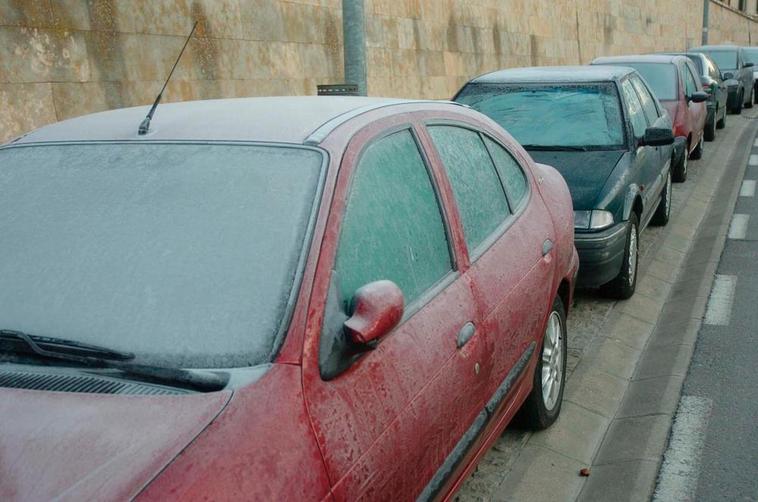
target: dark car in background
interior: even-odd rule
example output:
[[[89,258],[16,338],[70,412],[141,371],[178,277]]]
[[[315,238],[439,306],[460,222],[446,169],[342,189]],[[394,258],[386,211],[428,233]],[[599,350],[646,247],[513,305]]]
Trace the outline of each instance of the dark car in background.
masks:
[[[682,56],[658,55],[631,55],[629,56],[601,57],[594,60],[591,65],[614,65],[631,67],[638,71],[649,85],[660,102],[666,109],[672,122],[675,141],[672,172],[674,181],[681,182],[686,181],[688,160],[701,158],[704,147],[704,131],[707,112],[705,103],[709,95],[703,91],[695,66],[689,58]]]
[[[753,97],[754,103],[758,103],[758,47],[743,47],[743,54],[746,62],[754,64],[753,65],[752,69],[753,73]]]
[[[475,78],[464,86],[454,99],[491,117],[515,137],[536,161],[556,167],[567,181],[572,197],[575,214],[575,242],[581,262],[579,282],[582,286],[599,287],[608,296],[628,299],[635,291],[637,274],[638,234],[650,223],[665,225],[669,219],[671,199],[672,124],[666,112],[637,72],[632,68],[597,66],[568,66],[501,70]]]
[[[708,45],[690,49],[689,52],[698,52],[705,53],[714,60],[721,70],[723,79],[728,89],[728,107],[732,113],[739,114],[743,107],[749,108],[753,106],[754,96],[753,78],[754,64],[747,60],[742,47],[731,45]]]
[[[718,66],[707,54],[703,53],[689,52],[691,53],[668,53],[671,55],[679,55],[687,57],[694,63],[699,75],[703,90],[709,94],[707,105],[707,115],[704,133],[704,136],[707,141],[714,141],[716,134],[716,128],[720,129],[724,128],[726,123],[728,92],[726,85],[721,77],[721,72]]]
[[[44,127],[0,148],[0,389],[0,500],[343,500],[412,500],[450,497],[517,412],[535,427],[545,428],[559,416],[566,372],[567,323],[579,261],[573,242],[571,196],[561,175],[549,166],[536,164],[509,134],[487,117],[454,103],[371,98],[283,97],[201,101],[161,105],[147,135],[136,134],[148,107],[108,111]]]

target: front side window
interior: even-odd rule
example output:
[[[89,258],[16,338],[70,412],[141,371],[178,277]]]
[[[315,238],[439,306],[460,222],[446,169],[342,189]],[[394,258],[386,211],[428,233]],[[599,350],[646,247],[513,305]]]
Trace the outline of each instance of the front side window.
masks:
[[[695,78],[689,66],[685,65],[684,70],[683,68],[685,83],[685,88],[686,96],[692,96],[698,90]]]
[[[456,99],[487,115],[498,123],[526,148],[577,147],[589,149],[615,149],[624,147],[624,131],[619,99],[615,84],[609,83],[565,84],[561,83],[531,84],[473,84],[466,85]]]
[[[503,188],[488,152],[479,134],[472,130],[454,126],[430,126],[428,129],[441,158],[449,178],[459,211],[468,247],[473,251],[498,227],[509,213],[509,209]]]
[[[633,87],[629,80],[625,80],[622,84],[622,91],[629,111],[630,119],[635,137],[640,138],[644,136],[645,131],[647,124],[641,104]]]
[[[335,269],[337,273],[340,297],[344,310],[350,312],[352,295],[361,287],[376,280],[390,280],[396,283],[404,293],[406,305],[411,304],[453,269],[442,213],[435,190],[415,139],[409,130],[403,130],[377,140],[366,148],[356,167],[344,215],[337,253]]]
[[[288,306],[299,286],[297,280],[321,177],[323,153],[311,149],[254,145],[142,143],[134,142],[13,147],[0,150],[0,285],[0,328],[22,330],[34,335],[63,338],[135,353],[135,363],[186,368],[229,368],[270,362],[279,334],[286,326]]]
[[[630,77],[630,81],[637,92],[639,98],[648,123],[651,125],[655,123],[659,116],[657,108],[653,98],[650,94],[645,84],[637,77],[635,76]]]

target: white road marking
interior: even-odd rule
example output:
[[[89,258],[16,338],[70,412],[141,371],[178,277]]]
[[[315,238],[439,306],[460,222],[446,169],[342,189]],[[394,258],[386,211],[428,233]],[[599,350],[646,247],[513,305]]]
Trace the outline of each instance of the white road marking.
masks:
[[[752,197],[755,195],[756,185],[756,180],[743,180],[741,188],[739,195],[743,197]]]
[[[705,324],[727,326],[730,322],[737,281],[737,276],[716,274],[708,302],[704,322]]]
[[[758,166],[758,154],[751,154],[749,160],[749,165],[752,166]]]
[[[749,222],[749,215],[745,214],[733,214],[728,233],[728,239],[744,239],[746,238],[748,222]]]
[[[674,421],[668,448],[665,453],[656,489],[653,498],[653,502],[661,502],[694,500],[696,494],[697,482],[699,476],[702,450],[705,442],[709,418],[713,404],[710,399],[693,396],[682,396],[678,408]]]

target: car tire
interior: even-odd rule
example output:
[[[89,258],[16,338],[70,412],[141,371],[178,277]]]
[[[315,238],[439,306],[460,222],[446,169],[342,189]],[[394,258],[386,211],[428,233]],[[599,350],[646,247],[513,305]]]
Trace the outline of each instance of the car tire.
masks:
[[[665,226],[668,222],[670,218],[672,193],[672,177],[670,171],[667,175],[666,184],[660,198],[659,204],[651,220],[651,224],[658,226]]]
[[[717,119],[716,126],[719,130],[725,128],[726,122],[727,111],[728,110],[724,109],[722,118],[718,120]]]
[[[678,183],[685,182],[687,178],[688,160],[689,155],[686,149],[679,161],[673,168],[673,181]]]
[[[601,292],[604,296],[615,299],[628,299],[635,293],[638,268],[638,244],[639,240],[638,229],[638,219],[636,213],[631,213],[627,225],[627,229],[626,244],[621,269],[618,275],[612,280],[601,287]]]
[[[742,92],[740,92],[740,94],[732,111],[733,111],[734,114],[741,114],[743,103],[744,97]]]
[[[701,135],[701,138],[698,143],[695,149],[691,152],[690,157],[693,160],[697,160],[701,159],[703,154],[704,148],[704,139]]]
[[[565,308],[560,297],[556,296],[548,316],[541,348],[534,373],[532,389],[520,410],[516,421],[526,427],[537,430],[545,429],[555,422],[560,413],[566,378],[567,346],[567,333]],[[543,379],[547,380],[543,386]]]
[[[716,136],[716,122],[717,112],[714,116],[712,121],[706,123],[704,131],[704,137],[706,141],[714,141]]]
[[[749,109],[753,107],[754,99],[754,90],[752,87],[749,99],[745,104],[744,107],[748,109]]]

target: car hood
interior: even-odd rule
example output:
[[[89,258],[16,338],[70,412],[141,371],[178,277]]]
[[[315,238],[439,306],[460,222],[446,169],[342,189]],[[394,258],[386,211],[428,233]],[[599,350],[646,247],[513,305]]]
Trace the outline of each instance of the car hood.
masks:
[[[2,388],[0,395],[0,500],[125,500],[133,498],[213,420],[229,400],[230,392],[169,396],[109,395],[10,389]]]
[[[555,167],[565,179],[572,197],[574,210],[593,209],[609,176],[625,152],[621,150],[576,152],[550,151],[533,151],[528,152],[537,162]]]

